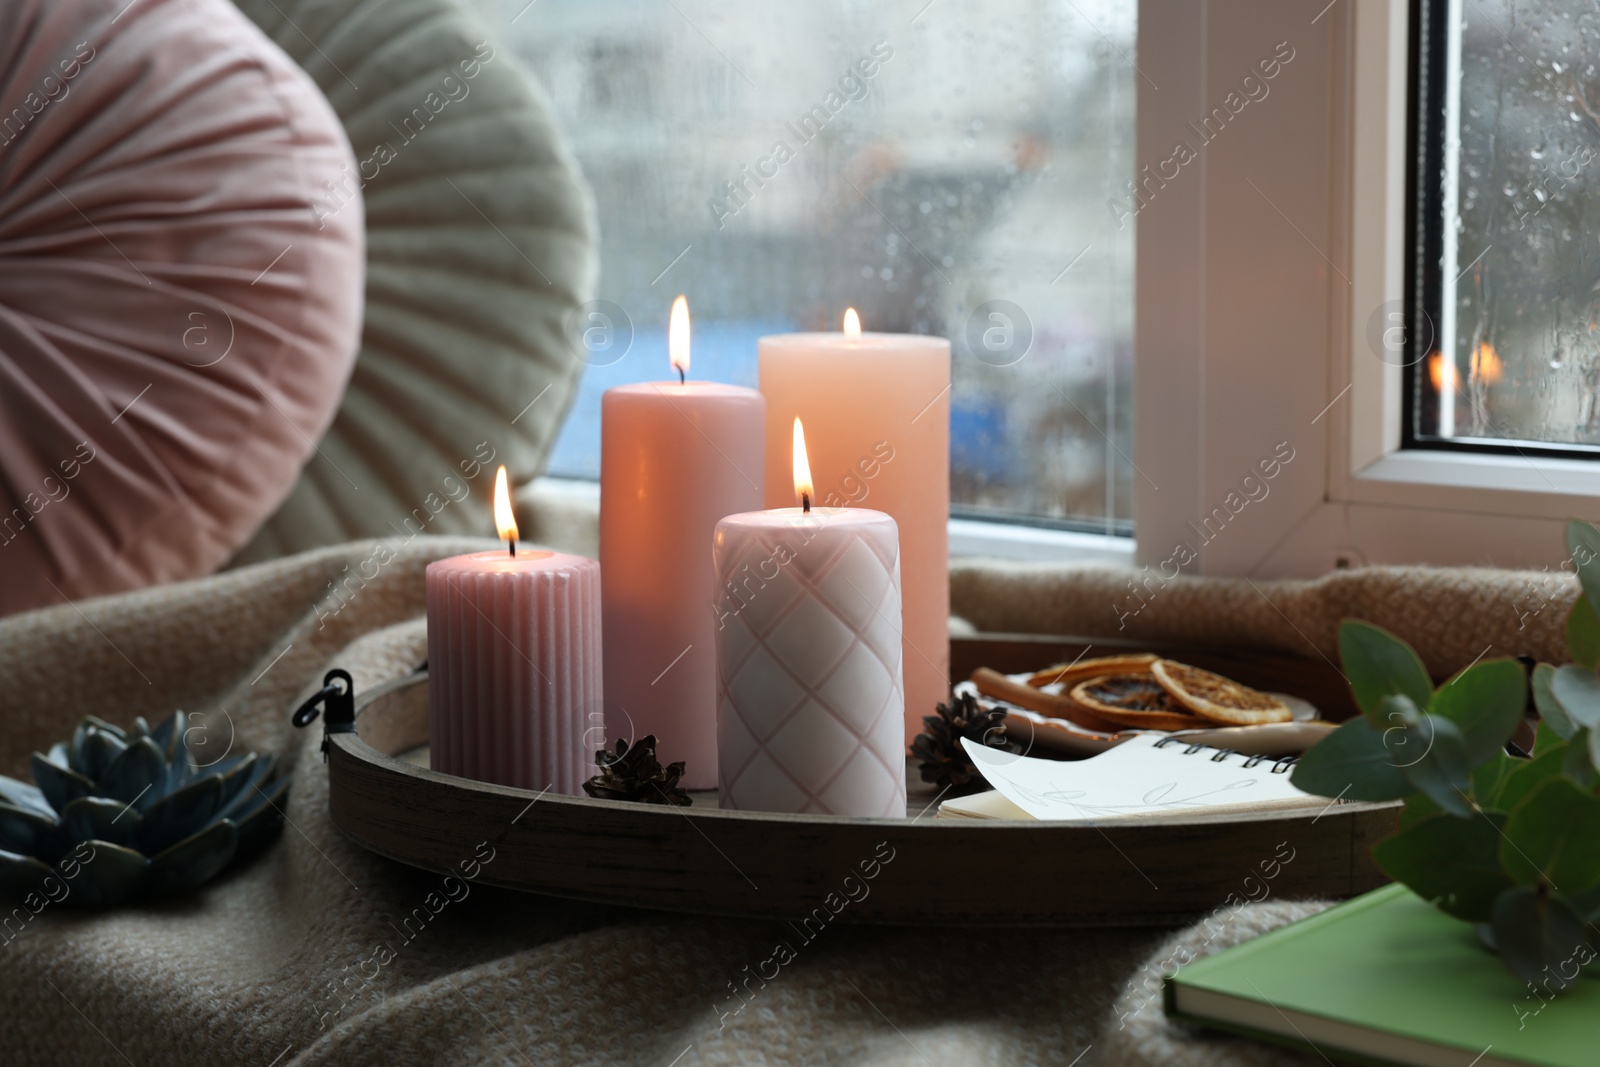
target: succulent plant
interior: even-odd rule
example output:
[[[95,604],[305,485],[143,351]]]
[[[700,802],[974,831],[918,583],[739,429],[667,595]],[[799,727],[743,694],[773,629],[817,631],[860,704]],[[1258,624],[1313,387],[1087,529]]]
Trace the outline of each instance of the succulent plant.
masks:
[[[189,745],[189,718],[179,710],[153,730],[141,717],[129,731],[91,716],[82,719],[68,742],[55,744],[48,755],[32,755],[33,785],[0,775],[0,892],[20,900],[39,890],[58,863],[57,877],[66,880],[71,892],[61,897],[89,907],[113,905],[138,895],[151,896],[191,889],[215,876],[233,860],[248,855],[272,839],[281,827],[281,805],[289,780],[275,777],[276,756],[229,755],[209,765],[199,765]]]

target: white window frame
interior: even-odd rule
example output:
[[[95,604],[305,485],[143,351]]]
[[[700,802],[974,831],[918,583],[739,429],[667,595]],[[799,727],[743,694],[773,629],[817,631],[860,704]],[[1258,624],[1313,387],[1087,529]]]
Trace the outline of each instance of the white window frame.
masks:
[[[1400,449],[1402,370],[1378,359],[1366,341],[1371,316],[1403,299],[1407,210],[1409,15],[1406,0],[1345,0],[1290,5],[1277,0],[1141,0],[1138,63],[1160,74],[1158,87],[1139,96],[1139,166],[1167,158],[1191,119],[1209,112],[1275,42],[1290,41],[1296,53],[1260,102],[1253,102],[1139,212],[1135,375],[1137,564],[1169,570],[1178,545],[1188,545],[1197,557],[1184,573],[1309,578],[1343,565],[1413,563],[1539,567],[1561,563],[1564,519],[1589,512],[1600,493],[1600,464],[1566,459]],[[1283,440],[1296,452],[1260,501],[1250,501],[1203,542],[1191,526],[1237,491],[1242,475]]]

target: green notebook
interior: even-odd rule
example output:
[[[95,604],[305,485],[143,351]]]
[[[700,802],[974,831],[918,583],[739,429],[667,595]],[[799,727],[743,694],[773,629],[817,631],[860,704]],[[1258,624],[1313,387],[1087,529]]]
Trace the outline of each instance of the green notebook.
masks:
[[[1574,990],[1556,999],[1541,988],[1544,1000],[1481,946],[1469,925],[1444,915],[1400,885],[1391,885],[1187,966],[1165,982],[1166,1011],[1177,1018],[1304,1049],[1313,1046],[1325,1056],[1362,1063],[1408,1067],[1593,1067],[1600,1062],[1600,978],[1585,976]]]

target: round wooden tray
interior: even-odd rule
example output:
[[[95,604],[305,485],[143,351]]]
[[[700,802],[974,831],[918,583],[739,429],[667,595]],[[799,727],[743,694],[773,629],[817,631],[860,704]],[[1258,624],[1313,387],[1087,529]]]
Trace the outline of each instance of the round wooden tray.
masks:
[[[912,819],[890,820],[716,810],[714,794],[697,794],[694,807],[682,808],[575,798],[487,784],[438,773],[412,761],[428,740],[426,675],[420,673],[356,696],[357,731],[327,735],[330,810],[335,823],[356,842],[380,855],[438,873],[453,873],[480,841],[493,843],[496,858],[481,868],[481,882],[557,897],[694,913],[797,920],[832,900],[836,920],[861,923],[1084,926],[1176,923],[1230,902],[1250,899],[1356,895],[1387,882],[1368,856],[1369,847],[1397,827],[1398,805],[1344,804],[1317,811],[1238,818],[1190,816],[1085,825],[1000,821],[935,821],[934,793],[910,773]]]

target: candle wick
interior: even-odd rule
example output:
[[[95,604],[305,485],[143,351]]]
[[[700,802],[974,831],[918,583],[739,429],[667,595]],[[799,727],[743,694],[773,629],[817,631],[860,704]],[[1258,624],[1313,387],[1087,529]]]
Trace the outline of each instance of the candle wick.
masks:
[[[510,557],[515,559],[516,553],[516,539],[508,539]]]
[[[684,369],[681,366],[676,368],[679,374],[680,380],[680,385],[686,384],[686,374]]]
[[[802,500],[803,514],[809,514],[811,507],[810,495],[806,493],[802,493]]]

